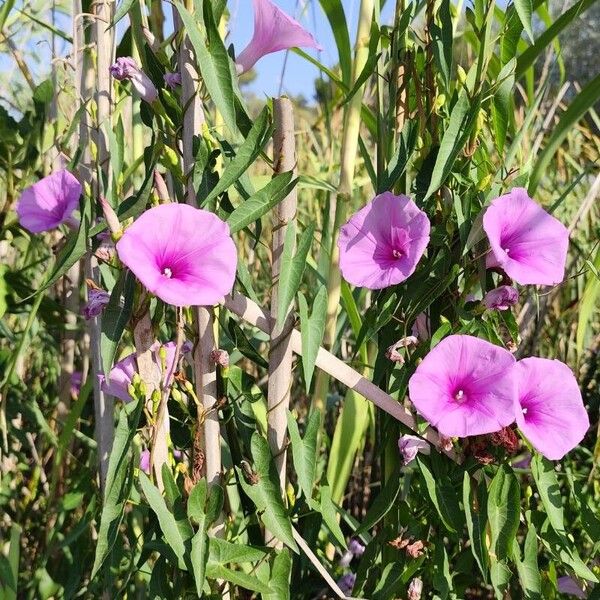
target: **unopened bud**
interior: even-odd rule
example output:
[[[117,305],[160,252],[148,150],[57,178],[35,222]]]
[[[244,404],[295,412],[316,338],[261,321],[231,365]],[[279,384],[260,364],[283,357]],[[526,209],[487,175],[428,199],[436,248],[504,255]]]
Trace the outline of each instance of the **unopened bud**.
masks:
[[[154,186],[156,193],[158,197],[161,202],[168,202],[170,198],[167,186],[165,181],[163,177],[159,171],[156,168],[154,171]]]
[[[122,228],[117,215],[112,207],[108,201],[104,197],[100,197],[100,202],[103,213],[106,221],[111,232],[115,236],[120,236],[122,232]]]

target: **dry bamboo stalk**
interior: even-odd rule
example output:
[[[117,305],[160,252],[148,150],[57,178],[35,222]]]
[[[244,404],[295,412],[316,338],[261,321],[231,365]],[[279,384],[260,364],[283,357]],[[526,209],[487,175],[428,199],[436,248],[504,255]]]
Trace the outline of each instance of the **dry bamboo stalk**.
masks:
[[[210,356],[215,347],[213,309],[206,307],[196,307],[195,312],[198,340],[194,352],[194,366],[196,394],[204,410],[199,416],[198,426],[202,431],[203,471],[209,484],[220,483],[221,471],[220,429],[217,411],[214,408],[217,398],[216,365]],[[200,132],[205,119],[201,99],[197,92],[198,75],[195,64],[195,59],[191,43],[183,31],[177,10],[173,9],[176,26],[182,33],[179,57],[179,68],[182,79],[182,104],[185,108],[183,132],[183,154],[184,172],[187,178],[186,199],[189,204],[196,207],[196,193],[193,186],[192,173],[194,165],[193,144],[193,137]],[[191,9],[191,2],[185,4]]]
[[[318,368],[369,400],[379,408],[392,416],[417,433],[429,442],[437,449],[443,452],[456,461],[457,457],[453,451],[447,451],[443,450],[438,433],[434,429],[430,428],[419,434],[416,421],[412,413],[400,403],[352,368],[322,347],[318,351],[316,362]],[[267,333],[271,330],[272,320],[268,313],[250,299],[238,293],[225,297],[224,306],[233,313],[252,325]],[[292,349],[294,353],[301,355],[302,351],[301,342],[301,335],[298,330],[294,329],[290,332]]]
[[[273,328],[270,335],[268,395],[268,439],[280,482],[281,493],[285,494],[286,474],[286,449],[287,411],[290,401],[290,389],[292,377],[292,364],[293,356],[290,337],[290,330],[284,326],[291,313],[291,308],[286,315],[281,326]],[[274,164],[276,173],[294,171],[296,166],[293,104],[288,98],[276,98],[273,103],[274,117]],[[272,256],[272,275],[273,285],[271,293],[271,318],[277,320],[280,269],[281,261],[287,229],[296,217],[297,203],[297,193],[295,189],[278,204],[273,213]]]
[[[102,184],[110,186],[110,177],[108,143],[103,127],[110,126],[112,111],[112,89],[109,70],[114,51],[114,30],[108,28],[114,14],[115,4],[113,0],[97,0],[93,8],[95,17],[94,26],[94,47],[96,51],[96,121],[94,134],[99,170],[104,176],[104,182],[96,181],[95,194],[98,203],[102,195]],[[100,315],[89,321],[90,333],[90,350],[94,384],[95,429],[100,465],[100,482],[103,490],[108,469],[108,459],[112,446],[114,422],[114,399],[104,394],[100,387],[97,375],[102,372],[101,348],[101,324]],[[86,267],[86,276],[96,281],[100,278],[97,263],[94,257],[88,256]],[[85,86],[85,73],[80,82]],[[79,40],[83,43],[83,35]]]

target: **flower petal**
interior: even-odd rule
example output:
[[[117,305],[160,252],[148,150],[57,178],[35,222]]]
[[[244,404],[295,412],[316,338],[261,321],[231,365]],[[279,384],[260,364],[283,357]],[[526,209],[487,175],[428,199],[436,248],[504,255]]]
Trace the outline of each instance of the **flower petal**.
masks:
[[[117,250],[120,258],[136,275],[147,289],[167,303],[178,306],[215,304],[231,291],[235,278],[237,260],[235,245],[229,233],[228,225],[212,213],[182,204],[173,203],[159,206],[149,210],[127,229],[117,244]]]
[[[235,59],[241,73],[249,71],[259,59],[268,54],[282,50],[297,47],[322,49],[309,32],[304,29],[302,25],[282,11],[270,0],[254,0],[254,31],[252,39],[246,48]]]
[[[515,404],[516,420],[519,428],[537,450],[550,460],[558,460],[582,441],[589,427],[589,420],[576,379],[569,367],[560,361],[533,357],[520,360],[515,367],[515,377],[517,385],[517,395]]]
[[[344,279],[355,285],[372,289],[379,289],[400,283],[412,275],[429,242],[430,225],[427,216],[407,196],[396,196],[389,192],[378,196],[351,217],[349,221],[341,228],[338,243],[340,251],[340,267]]]
[[[444,339],[426,356],[409,381],[409,397],[419,412],[446,437],[464,437],[495,432],[514,422],[514,405],[516,390],[511,372],[515,359],[508,351],[476,337],[465,335],[453,335]]]
[[[529,284],[550,285],[558,284],[563,281],[568,247],[568,229],[529,197],[526,190],[522,188],[515,188],[508,193],[494,200],[487,209],[483,217],[483,226],[491,244],[491,252],[487,259],[487,267],[499,266],[513,279],[523,285]]]

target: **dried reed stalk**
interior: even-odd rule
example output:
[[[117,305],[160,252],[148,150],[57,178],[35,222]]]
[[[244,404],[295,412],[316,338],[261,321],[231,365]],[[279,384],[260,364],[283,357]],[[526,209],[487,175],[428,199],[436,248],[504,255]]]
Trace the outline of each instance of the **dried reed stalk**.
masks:
[[[286,480],[286,449],[287,411],[290,401],[290,389],[292,378],[292,365],[293,355],[291,346],[290,329],[284,326],[291,313],[291,308],[286,314],[282,324],[273,328],[270,333],[268,396],[268,439],[280,482],[280,490],[284,495]],[[274,119],[274,164],[276,173],[295,171],[296,159],[293,104],[287,97],[276,98],[273,103]],[[279,203],[273,212],[272,255],[272,274],[273,286],[271,292],[271,317],[275,322],[277,318],[281,263],[285,240],[288,227],[293,226],[297,208],[297,193],[295,189]]]

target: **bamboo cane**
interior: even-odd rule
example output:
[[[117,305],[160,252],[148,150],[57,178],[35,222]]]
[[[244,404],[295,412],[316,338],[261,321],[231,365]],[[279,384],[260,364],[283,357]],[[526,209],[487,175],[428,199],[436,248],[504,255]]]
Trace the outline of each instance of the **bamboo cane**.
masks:
[[[290,402],[290,389],[292,378],[292,362],[293,358],[289,328],[284,327],[291,313],[290,309],[279,327],[274,327],[270,334],[268,397],[268,439],[280,482],[281,491],[284,495],[286,480],[286,442],[287,416],[286,412]],[[276,174],[296,170],[296,154],[294,132],[294,118],[292,102],[287,98],[276,98],[273,103],[274,115],[274,162]],[[281,259],[288,227],[293,225],[297,208],[297,193],[295,189],[273,210],[272,259],[272,273],[273,287],[271,293],[271,317],[277,319]]]

